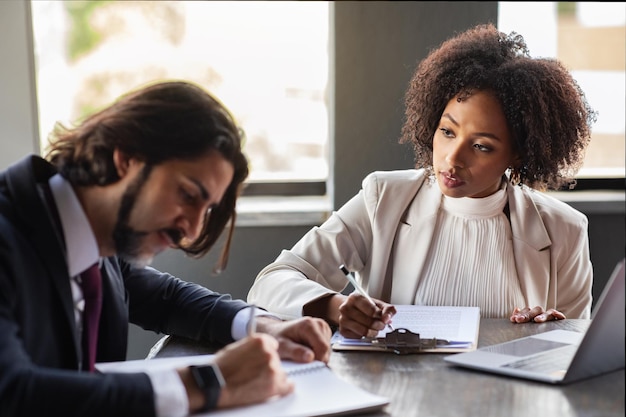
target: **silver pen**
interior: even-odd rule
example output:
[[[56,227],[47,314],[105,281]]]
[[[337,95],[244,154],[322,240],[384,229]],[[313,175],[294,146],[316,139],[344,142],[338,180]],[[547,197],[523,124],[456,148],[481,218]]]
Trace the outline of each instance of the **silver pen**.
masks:
[[[345,275],[346,277],[356,290],[368,300],[374,307],[379,308],[374,301],[364,289],[360,286],[356,280],[348,270],[343,263],[339,268]],[[393,327],[389,322],[385,325],[392,331],[394,331]]]
[[[256,307],[253,305],[249,306],[250,312],[249,320],[247,326],[247,332],[248,336],[249,336],[253,335],[256,331]]]

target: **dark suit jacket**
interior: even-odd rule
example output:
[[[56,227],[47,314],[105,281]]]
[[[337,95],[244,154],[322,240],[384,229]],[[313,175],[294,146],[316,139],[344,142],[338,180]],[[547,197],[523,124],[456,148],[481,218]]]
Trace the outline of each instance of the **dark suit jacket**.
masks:
[[[80,346],[75,323],[72,297],[62,236],[41,192],[41,187],[56,172],[53,166],[37,156],[29,156],[0,173],[0,416],[105,416],[109,417],[154,415],[154,399],[150,382],[146,374],[94,374],[79,371]],[[97,361],[124,360],[127,347],[128,322],[132,322],[146,329],[166,334],[174,334],[218,344],[232,343],[230,329],[234,315],[246,305],[242,300],[231,300],[230,295],[220,295],[198,285],[185,282],[149,267],[138,269],[115,257],[104,259],[102,269],[104,292],[98,346]]]

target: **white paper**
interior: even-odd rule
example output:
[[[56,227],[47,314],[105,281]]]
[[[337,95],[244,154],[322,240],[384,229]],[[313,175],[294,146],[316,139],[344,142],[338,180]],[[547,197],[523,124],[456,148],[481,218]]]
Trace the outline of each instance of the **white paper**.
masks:
[[[390,402],[387,398],[372,394],[342,379],[323,363],[318,361],[304,364],[287,361],[282,361],[283,367],[295,384],[295,391],[287,396],[271,399],[264,403],[225,410],[217,410],[204,414],[194,414],[194,416],[221,417],[308,417],[332,415],[345,415],[381,409]],[[213,355],[188,356],[117,362],[101,363],[96,364],[96,368],[102,372],[140,372],[149,369],[168,369],[192,365],[205,364],[213,361]]]
[[[430,306],[408,305],[395,305],[397,312],[393,317],[392,324],[394,329],[404,328],[420,335],[422,339],[438,338],[448,341],[450,345],[443,345],[435,350],[458,351],[475,349],[477,343],[480,318],[480,307],[452,306]],[[365,347],[372,346],[371,341],[367,339],[346,339],[337,332],[333,336],[332,342],[335,348]],[[386,334],[392,331],[387,327],[379,332],[377,338],[384,338]]]

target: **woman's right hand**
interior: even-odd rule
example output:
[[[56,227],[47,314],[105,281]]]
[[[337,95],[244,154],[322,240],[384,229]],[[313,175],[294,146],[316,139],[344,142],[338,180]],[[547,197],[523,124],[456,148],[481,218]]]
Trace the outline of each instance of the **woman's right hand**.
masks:
[[[396,310],[394,306],[381,301],[374,299],[375,306],[364,296],[356,292],[349,295],[339,307],[339,330],[342,335],[347,338],[376,337],[379,331],[392,322],[392,317],[396,314]]]

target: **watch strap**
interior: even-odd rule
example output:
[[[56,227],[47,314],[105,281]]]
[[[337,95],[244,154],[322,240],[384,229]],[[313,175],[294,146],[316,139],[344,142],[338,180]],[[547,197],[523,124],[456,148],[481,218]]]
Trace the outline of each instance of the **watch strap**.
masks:
[[[209,365],[190,366],[190,371],[197,385],[204,394],[205,398],[205,406],[200,411],[204,412],[215,409],[216,410],[222,387],[226,384],[219,368],[216,364],[207,364]]]

